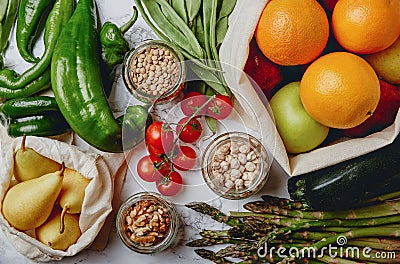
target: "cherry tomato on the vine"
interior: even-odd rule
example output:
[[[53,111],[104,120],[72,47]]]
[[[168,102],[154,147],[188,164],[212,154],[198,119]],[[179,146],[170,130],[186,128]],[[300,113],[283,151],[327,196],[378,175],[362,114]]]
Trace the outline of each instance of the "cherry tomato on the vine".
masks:
[[[208,104],[207,109],[207,115],[216,119],[221,120],[226,118],[231,114],[233,106],[231,99],[229,97],[221,95],[216,95],[214,99]]]
[[[198,92],[188,92],[190,93],[186,94],[180,105],[181,107],[182,112],[187,116],[191,116],[194,112],[203,106],[204,106],[200,111],[198,115],[203,115],[206,113],[207,107],[203,105],[205,104],[207,100],[206,96]]]
[[[197,155],[194,149],[188,146],[180,146],[179,151],[175,158],[172,161],[173,164],[175,168],[182,171],[186,171],[191,169],[195,166],[197,157]]]
[[[172,129],[167,123],[158,121],[157,122],[153,122],[146,130],[146,143],[149,145],[166,153],[170,152],[172,150],[174,143],[174,135],[172,131]]]
[[[165,151],[154,147],[153,145],[149,144],[146,142],[146,148],[149,154],[155,156],[159,157],[160,156],[166,153],[165,152]]]
[[[202,126],[200,122],[196,118],[192,118],[184,127],[184,125],[189,119],[191,117],[186,117],[181,119],[176,127],[176,134],[179,135],[179,139],[187,143],[192,143],[198,140],[202,133]]]
[[[137,172],[140,178],[148,182],[153,182],[158,180],[164,175],[168,174],[170,170],[170,164],[166,161],[156,156],[148,155],[149,156],[145,156],[140,159],[137,165]]]
[[[176,171],[172,171],[166,176],[161,177],[160,179],[156,181],[156,185],[158,190],[162,195],[167,196],[173,196],[177,194],[182,188],[183,180],[182,181],[182,176],[177,172]]]

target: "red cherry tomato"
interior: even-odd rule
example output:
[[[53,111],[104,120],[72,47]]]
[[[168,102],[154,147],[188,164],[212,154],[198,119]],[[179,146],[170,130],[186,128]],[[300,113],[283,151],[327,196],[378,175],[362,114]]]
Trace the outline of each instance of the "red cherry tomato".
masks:
[[[183,182],[182,177],[178,172],[174,171],[172,171],[166,176],[161,177],[156,183],[157,188],[160,193],[165,196],[173,196],[177,194],[182,188],[182,184]]]
[[[208,104],[207,109],[207,113],[209,116],[214,118],[220,120],[224,119],[228,117],[232,111],[232,107],[233,105],[231,100],[229,97],[221,95],[216,95],[214,99]]]
[[[180,120],[176,128],[176,134],[179,135],[179,139],[187,143],[192,143],[199,139],[202,133],[202,126],[200,122],[196,118],[192,118],[187,125],[183,126],[189,119],[191,117],[185,117]]]
[[[163,150],[158,149],[153,146],[154,145],[148,144],[146,141],[146,148],[149,154],[153,156],[159,157],[164,154],[165,154],[165,151]]]
[[[184,98],[180,104],[182,112],[187,116],[190,116],[197,110],[205,104],[207,100],[206,96],[198,92],[189,92]],[[205,115],[207,109],[206,108],[208,107],[203,107],[200,111],[198,115]]]
[[[191,169],[195,166],[196,162],[197,155],[194,149],[188,146],[180,146],[179,151],[177,155],[173,160],[172,162],[175,168],[182,171],[186,171]]]
[[[161,176],[168,173],[170,169],[170,165],[167,164],[167,162],[160,158],[155,156],[149,155],[150,156],[145,156],[140,159],[137,165],[137,172],[140,178],[148,182],[153,182],[159,180]]]
[[[159,150],[164,151],[164,153],[167,153],[171,151],[173,147],[174,143],[174,135],[172,131],[172,129],[167,123],[158,121],[154,122],[147,128],[146,133],[146,140],[147,144]]]

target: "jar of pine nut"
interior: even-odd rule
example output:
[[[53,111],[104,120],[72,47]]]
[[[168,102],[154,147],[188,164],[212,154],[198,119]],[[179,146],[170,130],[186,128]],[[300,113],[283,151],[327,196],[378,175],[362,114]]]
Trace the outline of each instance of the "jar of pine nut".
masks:
[[[177,237],[180,224],[179,216],[174,205],[162,198],[159,194],[150,192],[142,192],[131,196],[121,205],[116,218],[116,227],[118,235],[124,244],[133,251],[144,254],[151,254],[160,252],[168,248],[174,241]]]
[[[126,86],[131,93],[138,99],[147,103],[164,103],[172,100],[181,94],[186,78],[186,70],[183,61],[182,55],[164,41],[158,40],[149,40],[143,42],[134,49],[127,53],[123,66],[123,79]]]
[[[241,132],[229,132],[219,136],[208,145],[205,151],[202,162],[202,172],[204,180],[213,192],[224,198],[234,200],[247,198],[261,190],[267,181],[269,175],[269,171],[271,163],[270,155],[259,140],[253,136],[249,134]]]

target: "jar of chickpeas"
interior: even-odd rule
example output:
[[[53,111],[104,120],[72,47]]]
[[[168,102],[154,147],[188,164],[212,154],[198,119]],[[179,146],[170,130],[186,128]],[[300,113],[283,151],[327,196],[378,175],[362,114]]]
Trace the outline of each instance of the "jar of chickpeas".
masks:
[[[143,42],[127,54],[123,67],[123,76],[124,82],[129,91],[138,99],[147,103],[163,103],[168,102],[180,95],[184,86],[186,75],[186,70],[183,61],[182,55],[164,41],[158,40],[149,40]]]

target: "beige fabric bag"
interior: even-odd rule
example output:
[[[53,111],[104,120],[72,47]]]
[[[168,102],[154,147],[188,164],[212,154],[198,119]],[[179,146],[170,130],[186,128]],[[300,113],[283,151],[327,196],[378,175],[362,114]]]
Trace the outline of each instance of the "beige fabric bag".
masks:
[[[325,147],[318,148],[310,152],[293,156],[288,156],[281,139],[277,133],[269,107],[264,105],[262,100],[258,97],[247,76],[238,70],[243,70],[248,56],[248,51],[249,43],[252,38],[260,16],[268,0],[252,0],[250,5],[247,0],[238,0],[236,8],[230,17],[228,33],[221,47],[220,56],[227,81],[236,97],[238,106],[252,105],[252,109],[248,109],[241,107],[243,119],[247,127],[251,128],[257,131],[261,134],[264,144],[272,153],[277,161],[288,174],[292,176],[302,174],[332,165],[375,150],[391,143],[399,133],[400,129],[400,110],[394,124],[382,131],[363,138],[355,139],[341,139]]]
[[[41,154],[50,158],[58,162],[65,162],[66,166],[74,169],[80,172],[85,177],[92,179],[87,187],[79,223],[82,233],[77,243],[71,246],[65,251],[54,250],[46,246],[33,238],[34,232],[29,231],[25,233],[19,231],[10,226],[4,218],[0,213],[0,223],[1,227],[11,243],[20,253],[29,258],[36,261],[42,261],[59,260],[67,256],[72,256],[91,245],[103,226],[107,217],[112,210],[112,203],[114,188],[114,177],[118,170],[124,162],[125,158],[123,154],[108,154],[104,156],[90,151],[85,152],[75,146],[60,141],[47,138],[31,137],[27,137],[26,142],[26,146],[34,149]],[[1,152],[0,165],[0,209],[5,194],[10,184],[13,172],[13,154],[20,146],[21,142],[21,138],[12,139],[8,137],[4,128],[0,128],[0,148]]]

